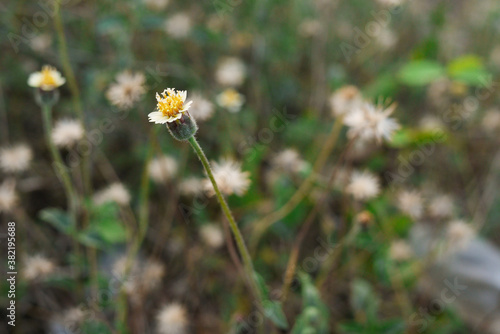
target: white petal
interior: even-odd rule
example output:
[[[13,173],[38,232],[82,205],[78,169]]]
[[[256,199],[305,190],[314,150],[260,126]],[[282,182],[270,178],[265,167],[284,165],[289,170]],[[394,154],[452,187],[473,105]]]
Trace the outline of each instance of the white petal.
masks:
[[[165,116],[161,112],[157,111],[158,112],[151,112],[148,116],[150,122],[154,122],[156,124],[164,124],[169,121],[169,118]]]
[[[39,87],[42,77],[42,73],[40,72],[35,72],[31,74],[30,75],[28,79],[28,85],[32,87]]]

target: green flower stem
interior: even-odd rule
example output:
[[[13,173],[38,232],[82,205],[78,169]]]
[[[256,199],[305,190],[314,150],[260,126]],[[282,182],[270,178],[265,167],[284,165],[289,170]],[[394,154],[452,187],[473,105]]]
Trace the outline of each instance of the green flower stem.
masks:
[[[76,227],[77,219],[77,211],[78,199],[71,180],[68,173],[65,169],[66,168],[61,155],[59,151],[53,142],[51,137],[52,127],[52,111],[50,105],[42,105],[42,111],[43,125],[47,143],[53,160],[55,164],[54,168],[55,172],[59,177],[63,184],[68,203],[68,208],[70,216]],[[80,253],[78,241],[73,237],[73,246],[75,250],[75,253],[78,259],[80,258]]]
[[[262,306],[262,297],[256,281],[255,280],[253,264],[250,255],[244,242],[244,240],[230,209],[225,199],[221,193],[212,172],[209,162],[200,146],[193,135],[188,140],[191,145],[198,156],[213,186],[216,195],[223,212],[229,222],[229,226],[233,234],[239,251],[243,261],[243,264],[247,273],[247,279],[255,295],[260,309]]]
[[[139,199],[139,220],[137,234],[136,238],[132,242],[127,254],[124,273],[124,282],[126,280],[133,266],[136,257],[145,238],[149,224],[149,191],[150,187],[149,176],[149,164],[153,156],[154,150],[154,137],[156,136],[157,128],[153,127],[150,133],[149,144],[143,171],[141,178],[141,183]],[[127,326],[127,318],[128,308],[126,291],[122,288],[118,296],[117,307],[116,327],[120,330],[120,333],[128,333]]]
[[[52,128],[52,114],[51,107],[45,104],[42,108],[43,123],[47,144],[54,162],[57,164],[54,166],[54,170],[59,177],[63,184],[68,201],[68,207],[72,217],[76,224],[76,209],[78,200],[70,178],[66,170],[62,170],[65,166],[65,165],[59,151],[56,147],[52,140],[51,136]]]

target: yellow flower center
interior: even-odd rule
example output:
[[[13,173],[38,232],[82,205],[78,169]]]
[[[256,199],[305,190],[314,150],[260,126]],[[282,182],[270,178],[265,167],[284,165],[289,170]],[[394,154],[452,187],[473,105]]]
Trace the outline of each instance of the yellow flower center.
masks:
[[[237,103],[239,100],[240,99],[239,94],[236,90],[233,89],[229,89],[224,92],[224,99],[227,104],[230,105]]]
[[[156,99],[157,97],[157,107],[158,111],[162,112],[166,116],[171,117],[177,115],[184,107],[184,102],[182,97],[179,92],[175,92],[174,90],[166,90],[167,93],[163,92],[161,93],[162,97],[157,94]]]
[[[43,66],[41,71],[42,75],[41,85],[44,86],[57,86],[56,82],[53,75],[53,71],[56,69],[50,66]]]

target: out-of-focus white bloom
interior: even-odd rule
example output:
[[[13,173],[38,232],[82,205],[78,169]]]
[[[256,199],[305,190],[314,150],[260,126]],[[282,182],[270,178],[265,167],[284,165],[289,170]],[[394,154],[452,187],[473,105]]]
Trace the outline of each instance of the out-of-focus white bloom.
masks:
[[[225,90],[216,97],[216,101],[218,105],[224,108],[233,113],[239,112],[241,108],[245,101],[245,97],[234,89],[230,88]]]
[[[416,191],[403,191],[398,194],[398,206],[400,210],[408,215],[413,218],[420,218],[423,212],[423,202],[422,197],[420,193]]]
[[[24,263],[22,265],[22,269],[21,273],[24,278],[29,281],[43,279],[50,275],[55,271],[56,267],[55,263],[51,260],[41,255],[33,255],[35,256],[28,257],[24,259]]]
[[[476,234],[475,230],[468,224],[462,220],[456,220],[449,222],[446,231],[446,237],[447,245],[454,250],[458,250],[466,246],[469,242]]]
[[[23,144],[18,144],[11,147],[5,147],[0,150],[0,166],[3,171],[8,173],[19,172],[25,171],[28,168],[33,156],[31,149],[27,145]]]
[[[372,198],[377,196],[380,192],[380,185],[378,177],[368,171],[358,172],[360,171],[354,171],[351,177],[351,180],[346,190],[350,194],[357,200],[364,200]]]
[[[454,206],[453,199],[448,195],[439,195],[431,200],[428,209],[429,213],[432,217],[440,219],[445,218],[452,217],[454,210]]]
[[[186,310],[181,304],[177,303],[173,303],[164,306],[159,312],[156,317],[157,321],[157,332],[160,334],[183,334],[187,333],[188,329],[188,325],[187,314]]]
[[[448,102],[450,94],[451,81],[448,78],[439,79],[434,81],[428,86],[426,94],[428,99],[434,106],[439,107],[445,106]]]
[[[214,249],[220,248],[224,243],[224,237],[223,232],[219,226],[215,224],[208,224],[201,226],[199,231],[201,238],[205,244]]]
[[[81,307],[74,307],[62,312],[64,313],[60,316],[60,320],[56,320],[59,322],[63,325],[65,329],[75,329],[85,321],[88,315]]]
[[[377,0],[378,3],[384,6],[389,7],[394,7],[402,5],[405,1],[406,0]]]
[[[397,35],[390,29],[388,28],[383,28],[376,36],[376,40],[377,44],[381,46],[384,50],[391,49],[397,43],[398,39]]]
[[[84,134],[84,129],[80,121],[68,119],[64,119],[57,122],[53,129],[51,134],[52,140],[56,146],[60,147],[64,147],[68,148],[71,147],[77,143],[83,138]]]
[[[148,260],[144,266],[142,270],[142,276],[141,281],[145,290],[150,291],[154,290],[155,288],[159,286],[165,274],[165,266],[160,262],[156,260]]]
[[[18,199],[17,195],[15,191],[15,179],[5,179],[0,186],[0,212],[12,212],[12,211],[17,203]]]
[[[190,177],[181,181],[179,185],[179,189],[181,194],[187,196],[195,196],[199,195],[203,192],[204,188],[204,183],[202,179],[194,177]]]
[[[348,135],[350,138],[357,137],[362,140],[375,140],[380,143],[384,139],[389,141],[396,130],[400,128],[400,126],[395,119],[389,117],[396,108],[396,103],[386,108],[380,105],[374,105],[370,103],[364,103],[361,107],[357,108],[345,116],[343,123],[349,127]]]
[[[391,243],[389,251],[389,257],[394,260],[399,262],[400,261],[405,261],[412,258],[414,254],[410,246],[406,241],[402,240],[396,240]]]
[[[280,170],[285,171],[289,173],[299,173],[307,167],[307,163],[302,159],[297,151],[293,149],[285,149],[274,156],[271,161],[272,165],[276,168]]]
[[[46,51],[51,45],[52,41],[51,35],[47,34],[43,33],[45,34],[40,34],[32,38],[29,42],[32,49],[37,52],[42,53]]]
[[[491,52],[490,57],[490,59],[491,63],[497,67],[500,67],[500,45],[496,45]]]
[[[123,206],[129,204],[131,198],[130,194],[123,184],[119,183],[113,183],[106,188],[101,190],[95,194],[93,200],[96,205],[101,205],[106,203],[113,202]]]
[[[331,96],[329,100],[332,113],[333,116],[340,116],[348,114],[351,111],[360,108],[364,103],[363,99],[360,92],[357,87],[351,85],[347,85],[340,88],[334,92]]]
[[[131,109],[142,97],[145,92],[145,85],[146,79],[143,73],[139,72],[133,73],[127,70],[120,73],[116,76],[116,82],[110,85],[110,86],[106,93],[106,96],[110,103],[123,110]]]
[[[227,57],[222,60],[216,69],[215,78],[218,83],[225,86],[236,87],[240,86],[244,81],[246,77],[246,67],[244,63],[239,59],[235,57]]]
[[[500,110],[499,110],[493,109],[495,110],[491,110],[487,111],[483,117],[481,124],[484,130],[485,130],[490,133],[497,134],[500,129]]]
[[[205,98],[199,93],[195,92],[192,96],[193,101],[196,101],[195,105],[190,111],[190,115],[197,121],[203,121],[211,118],[214,112],[214,106],[212,102]]]
[[[165,266],[159,261],[150,259],[141,264],[137,261],[133,261],[130,265],[127,278],[123,285],[126,292],[131,298],[134,301],[140,301],[148,293],[159,287],[165,274]],[[116,261],[113,267],[113,273],[118,279],[123,279],[125,273],[127,261],[126,257],[122,257]]]
[[[344,167],[340,167],[337,171],[335,176],[334,177],[333,184],[334,188],[340,189],[344,189],[348,184],[350,182],[351,176],[351,171],[348,169]]]
[[[160,11],[165,9],[169,3],[169,0],[143,0],[145,4],[148,9],[156,11]]]
[[[427,131],[443,131],[444,127],[444,125],[442,121],[437,117],[433,115],[426,115],[419,121],[419,125],[420,129]]]
[[[149,121],[158,124],[163,124],[173,122],[181,118],[190,108],[193,101],[186,102],[187,96],[187,91],[176,90],[175,88],[167,88],[160,94],[156,93],[157,106],[155,110],[148,114]]]
[[[189,36],[191,32],[192,28],[192,21],[190,16],[184,13],[178,13],[168,18],[165,22],[165,30],[172,38],[177,39],[183,39]]]
[[[175,159],[169,156],[165,155],[164,156],[158,157],[152,160],[151,161],[148,167],[150,176],[152,180],[158,183],[165,183],[172,179],[177,173],[178,165]]]
[[[298,31],[301,36],[306,37],[310,37],[315,36],[321,33],[322,31],[322,25],[320,21],[315,19],[307,19],[309,20],[304,20],[299,26]]]
[[[45,64],[40,72],[35,72],[30,75],[28,79],[28,84],[30,87],[39,88],[45,91],[50,91],[55,89],[59,87],[65,83],[66,79],[62,76],[60,72],[53,67]]]
[[[243,172],[241,169],[241,164],[229,159],[223,159],[219,162],[214,162],[212,167],[215,180],[221,192],[226,195],[230,195],[235,194],[239,196],[243,195],[248,189],[251,183],[249,178],[250,174],[249,172]],[[215,194],[212,184],[208,178],[203,181],[205,190],[211,195]]]

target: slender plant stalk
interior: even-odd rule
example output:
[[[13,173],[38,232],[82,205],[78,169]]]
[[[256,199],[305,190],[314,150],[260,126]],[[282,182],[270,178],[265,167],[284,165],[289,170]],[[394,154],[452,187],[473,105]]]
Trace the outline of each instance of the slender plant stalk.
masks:
[[[124,279],[126,279],[133,265],[134,260],[139,252],[142,243],[146,235],[149,224],[149,190],[150,186],[149,177],[149,170],[148,166],[152,158],[154,149],[153,138],[157,132],[154,126],[151,130],[148,150],[141,179],[141,183],[139,199],[139,221],[137,235],[128,251],[127,256],[124,273]],[[123,286],[118,297],[116,324],[121,333],[127,333],[127,326],[126,322],[128,309],[127,296]]]
[[[244,240],[230,209],[225,199],[220,191],[212,172],[209,162],[200,146],[193,135],[188,140],[191,145],[198,156],[213,186],[216,195],[222,210],[229,223],[229,226],[235,239],[236,244],[241,256],[247,275],[247,279],[250,284],[251,289],[255,295],[259,308],[262,308],[262,297],[254,276],[254,269],[251,257],[244,242]]]
[[[60,179],[63,185],[68,203],[68,212],[76,228],[77,222],[77,213],[78,199],[70,178],[68,173],[65,169],[65,165],[59,151],[53,142],[51,137],[52,127],[52,111],[50,106],[44,105],[42,108],[42,114],[44,130],[47,144],[49,148],[53,160],[55,164],[54,169],[56,174]],[[80,257],[80,253],[78,241],[73,237],[73,246],[78,259]]]
[[[84,129],[84,132],[87,133],[87,129],[85,119],[80,93],[78,86],[69,58],[66,39],[64,32],[60,6],[62,2],[58,1],[55,1],[54,8],[54,23],[59,43],[58,49],[65,75],[68,81],[68,85],[72,95],[74,108],[79,119]],[[96,250],[92,248],[87,248],[87,255],[90,269],[91,283],[93,295],[97,297],[98,287],[98,279],[97,256]],[[92,188],[90,172],[91,168],[89,154],[83,154],[81,167],[83,183],[83,194],[89,197],[92,195]],[[82,227],[85,228],[89,226],[89,221],[88,208],[84,208],[85,210],[82,222]]]
[[[326,195],[319,200],[317,200],[312,210],[307,217],[305,222],[302,225],[296,239],[295,239],[285,272],[285,276],[282,291],[282,302],[285,302],[296,270],[296,266],[302,243],[320,210],[326,205]],[[348,152],[353,145],[357,137],[353,137],[349,142],[344,149],[335,165],[327,183],[327,189],[330,189],[336,176],[341,164],[344,160]]]
[[[309,176],[305,179],[293,196],[279,209],[269,214],[253,224],[254,230],[250,240],[250,248],[253,252],[256,250],[259,240],[266,230],[279,220],[287,216],[310,192],[314,186],[314,182],[324,166],[329,156],[336,145],[343,124],[343,120],[341,117],[336,119],[327,139],[326,140],[314,164],[313,169]]]

